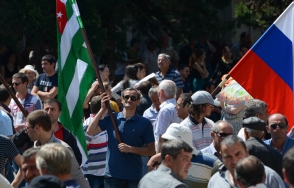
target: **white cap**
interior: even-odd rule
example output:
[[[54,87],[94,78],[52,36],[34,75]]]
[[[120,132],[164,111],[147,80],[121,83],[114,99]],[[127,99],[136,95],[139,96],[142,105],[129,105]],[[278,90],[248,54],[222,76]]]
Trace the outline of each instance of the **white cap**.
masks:
[[[32,65],[27,65],[18,72],[23,73],[25,73],[26,69],[27,70],[35,72],[36,76],[36,79],[39,75],[39,74],[34,68]]]
[[[211,94],[206,91],[199,91],[195,92],[191,97],[192,101],[192,105],[193,104],[195,105],[208,103],[215,106],[219,106],[220,104],[219,102],[214,100],[211,95]]]
[[[189,146],[193,148],[193,154],[198,155],[199,153],[199,151],[195,148],[194,147],[192,141],[192,132],[190,128],[186,126],[176,123],[172,123],[168,128],[166,131],[161,137],[168,140],[179,139],[189,144]]]

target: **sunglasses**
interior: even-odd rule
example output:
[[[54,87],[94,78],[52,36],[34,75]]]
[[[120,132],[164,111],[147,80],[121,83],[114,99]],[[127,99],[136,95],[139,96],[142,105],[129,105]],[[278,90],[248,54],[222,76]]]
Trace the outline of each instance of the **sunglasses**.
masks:
[[[12,87],[13,85],[17,86],[23,82],[14,82],[13,84],[12,82]]]
[[[213,132],[219,135],[220,137],[224,138],[230,135],[232,135],[232,133],[225,133]]]
[[[280,129],[283,129],[287,127],[287,125],[282,123],[280,124],[271,124],[270,127],[271,128],[274,130],[279,126]]]
[[[135,96],[134,96],[127,95],[122,97],[126,100],[132,99],[130,100],[134,102],[137,101],[137,97]]]

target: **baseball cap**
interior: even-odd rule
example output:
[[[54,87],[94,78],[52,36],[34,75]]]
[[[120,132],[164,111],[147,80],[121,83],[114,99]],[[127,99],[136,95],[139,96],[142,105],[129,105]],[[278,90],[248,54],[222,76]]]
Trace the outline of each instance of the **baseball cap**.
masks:
[[[262,131],[266,130],[266,122],[257,117],[253,116],[255,117],[251,117],[244,119],[242,123],[243,127],[249,128],[249,129]]]
[[[211,94],[206,91],[199,91],[195,92],[191,97],[192,101],[193,102],[191,103],[195,105],[208,103],[215,106],[219,106],[220,103],[217,101],[216,101],[212,98]]]
[[[167,128],[166,132],[162,135],[162,139],[163,138],[168,140],[179,139],[187,143],[189,146],[193,148],[193,154],[198,155],[199,153],[199,151],[195,148],[194,147],[192,141],[192,132],[189,127],[177,123],[173,123]]]
[[[57,177],[50,175],[42,175],[34,178],[28,186],[25,187],[27,188],[66,188],[66,187]]]

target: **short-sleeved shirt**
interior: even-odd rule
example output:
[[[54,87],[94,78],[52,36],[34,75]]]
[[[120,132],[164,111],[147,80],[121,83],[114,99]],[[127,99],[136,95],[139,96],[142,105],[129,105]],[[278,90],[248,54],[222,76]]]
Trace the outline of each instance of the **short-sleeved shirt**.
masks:
[[[19,153],[16,147],[11,140],[7,137],[0,134],[0,174],[2,174],[4,170],[5,166],[6,159],[13,160]]]
[[[282,150],[280,152],[283,156],[287,151],[293,147],[294,147],[294,139],[291,138],[287,136],[286,139],[286,141],[284,142]],[[273,139],[270,139],[263,142],[266,143],[268,145],[270,145],[272,140]]]
[[[158,111],[154,108],[153,103],[149,108],[144,111],[143,116],[144,117],[150,120],[153,125],[155,121],[158,114]]]
[[[105,175],[110,177],[127,180],[140,180],[142,177],[142,163],[141,156],[133,153],[122,153],[118,148],[118,142],[111,120],[108,114],[104,119],[100,120],[99,125],[102,131],[106,130],[108,135],[108,146],[106,158],[106,168]],[[154,143],[153,129],[150,121],[147,119],[137,114],[136,114],[131,118],[127,119],[124,117],[122,112],[118,113],[113,113],[115,121],[119,131],[122,142],[128,145],[136,147],[142,147],[146,144],[150,143]]]
[[[27,93],[26,97],[22,100],[19,99],[19,101],[27,112],[28,113],[30,113],[35,110],[39,110],[43,109],[41,100],[37,97],[29,93]],[[14,125],[21,124],[25,125],[25,117],[14,100],[13,98],[10,103],[9,107],[11,110],[11,114],[13,117],[14,121]]]
[[[47,92],[48,92],[54,87],[58,87],[58,74],[57,72],[52,76],[49,77],[45,74],[47,73],[40,74],[38,78],[36,80],[34,84],[34,85],[38,87],[40,91]]]
[[[182,125],[184,125],[190,128],[192,132],[193,140],[193,145],[196,149],[200,150],[210,145],[212,142],[213,141],[210,132],[211,134],[211,128],[214,124],[215,123],[211,120],[207,118],[204,118],[203,124],[198,122],[189,115],[189,116],[180,123]]]
[[[164,76],[163,78],[160,74],[161,71],[156,72],[155,75],[156,80],[157,78],[158,83],[159,83],[163,80],[170,80],[174,82],[175,82],[177,88],[184,88],[184,84],[181,76],[179,72],[176,70],[172,68],[169,68],[165,75]]]
[[[4,135],[5,136],[9,136],[13,135],[12,124],[12,122],[10,118],[4,111],[0,110],[0,134]]]

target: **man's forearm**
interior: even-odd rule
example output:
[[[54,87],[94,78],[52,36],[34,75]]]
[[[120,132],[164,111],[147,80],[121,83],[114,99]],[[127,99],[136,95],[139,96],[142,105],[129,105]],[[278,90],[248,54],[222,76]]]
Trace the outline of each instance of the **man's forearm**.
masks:
[[[21,173],[21,169],[19,169],[12,183],[11,184],[12,187],[17,188],[22,181],[24,177],[23,176],[22,171]]]
[[[53,96],[53,93],[48,92],[38,91],[37,93],[39,97],[42,101],[45,101],[46,99],[50,99],[55,97],[56,95]]]
[[[89,135],[93,135],[98,133],[102,131],[101,130],[98,124],[101,119],[105,116],[105,110],[101,109],[99,111],[93,119],[89,126],[88,127],[86,133]]]

